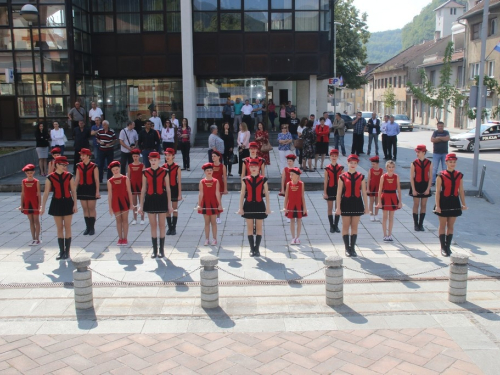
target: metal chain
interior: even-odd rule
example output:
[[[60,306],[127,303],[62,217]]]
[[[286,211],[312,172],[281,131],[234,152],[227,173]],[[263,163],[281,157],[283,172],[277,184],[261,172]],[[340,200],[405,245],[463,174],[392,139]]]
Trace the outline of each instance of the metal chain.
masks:
[[[470,263],[468,263],[469,266],[483,271],[491,273],[500,275],[500,272],[486,269],[472,264]]]
[[[395,279],[415,276],[439,270],[450,266],[450,264],[446,264],[448,265],[441,266],[430,270],[408,274],[395,275],[391,274],[378,274],[360,270],[357,270],[346,266],[342,266],[343,268],[359,273],[366,274],[364,275],[377,276],[383,278],[389,277],[390,278],[397,278]]]
[[[281,281],[283,280],[257,280],[251,279],[238,275],[237,275],[218,266],[215,266],[215,268],[220,270],[228,274],[240,279],[259,284],[266,284],[264,285],[273,284]],[[291,279],[285,279],[284,281],[292,282],[301,280],[319,272],[328,267],[324,266],[306,275]]]
[[[112,278],[101,273],[90,267],[88,267],[88,269],[97,274],[105,278],[121,284],[127,285],[140,286],[144,286],[142,282],[138,283],[134,282],[127,282]],[[151,283],[158,283],[162,284],[167,283],[174,282],[183,278],[204,267],[200,266],[191,271],[184,273],[181,276],[174,279],[162,281],[154,282],[154,281]]]

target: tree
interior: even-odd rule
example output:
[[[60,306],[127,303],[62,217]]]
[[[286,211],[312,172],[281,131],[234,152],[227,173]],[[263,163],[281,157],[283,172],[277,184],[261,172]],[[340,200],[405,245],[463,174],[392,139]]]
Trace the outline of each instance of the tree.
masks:
[[[334,6],[334,10],[335,20],[343,24],[336,26],[337,34],[337,49],[336,53],[337,63],[337,74],[342,75],[346,88],[357,89],[366,83],[366,79],[359,74],[367,63],[367,52],[366,47],[370,34],[367,29],[367,14],[364,13],[359,16],[359,12],[353,4],[353,0],[338,0]]]
[[[384,101],[384,108],[388,108],[391,113],[396,104],[396,96],[392,85],[389,85],[389,86],[385,91],[382,97]]]

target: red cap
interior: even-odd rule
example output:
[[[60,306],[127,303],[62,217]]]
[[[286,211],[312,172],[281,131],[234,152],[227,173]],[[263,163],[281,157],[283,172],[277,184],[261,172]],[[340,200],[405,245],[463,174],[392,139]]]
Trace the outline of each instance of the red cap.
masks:
[[[219,158],[222,158],[222,154],[218,151],[216,150],[211,152],[213,153],[211,154],[215,154],[219,156]]]
[[[354,161],[359,162],[359,157],[357,155],[353,154],[352,154],[348,156],[347,160],[348,162],[350,161]]]
[[[80,155],[86,155],[90,156],[92,155],[91,150],[86,148],[82,148],[80,151]]]
[[[330,155],[334,154],[339,155],[339,150],[337,149],[331,149],[329,155]]]
[[[445,159],[446,161],[451,160],[457,160],[457,157],[455,153],[450,153],[446,155]]]
[[[250,167],[251,166],[259,166],[259,164],[260,164],[258,159],[249,159],[248,163]]]
[[[290,154],[286,156],[286,159],[293,160],[297,159],[296,158],[296,155],[292,154]]]
[[[116,161],[112,161],[110,164],[109,162],[108,169],[112,170],[111,169],[115,167],[120,167],[121,165],[119,161],[115,160]]]
[[[214,165],[213,167],[213,163],[205,163],[204,165],[203,163],[202,169],[204,170],[209,169],[213,169]]]
[[[66,156],[60,156],[55,158],[55,164],[63,164],[68,165],[69,163]]]
[[[132,150],[131,153],[133,155],[135,154],[140,155],[141,153],[140,149],[138,149],[136,148]]]
[[[148,157],[150,159],[155,158],[160,159],[160,154],[157,152],[151,152]]]
[[[25,172],[30,171],[35,171],[35,165],[31,164],[28,164],[21,170]]]
[[[249,148],[257,148],[258,150],[259,146],[257,142],[250,142],[249,144]]]
[[[56,154],[54,153],[61,154],[61,149],[59,147],[55,147],[51,150],[51,154]]]
[[[175,150],[171,148],[167,148],[165,151],[165,154],[168,154],[175,155]]]
[[[426,146],[421,144],[422,145],[417,145],[415,149],[415,151],[416,151],[419,152],[417,151],[427,152]]]
[[[288,171],[291,173],[294,173],[298,175],[302,175],[300,174],[302,173],[299,168],[295,167],[296,168],[292,168]]]
[[[379,163],[380,159],[379,161],[379,156],[374,156],[369,159],[371,162]]]

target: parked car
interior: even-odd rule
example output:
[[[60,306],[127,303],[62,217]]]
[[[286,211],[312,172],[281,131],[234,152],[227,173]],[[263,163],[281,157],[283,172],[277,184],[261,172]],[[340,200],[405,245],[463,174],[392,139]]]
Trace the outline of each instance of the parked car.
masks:
[[[480,140],[480,149],[500,149],[500,126],[498,122],[489,122],[491,123],[482,124],[480,129],[481,133]],[[449,145],[460,150],[466,150],[470,152],[474,152],[475,142],[475,133],[476,129],[474,128],[466,132],[450,136],[450,140]]]
[[[341,114],[341,117],[344,121],[346,132],[348,129],[352,129],[353,125],[352,124],[352,120],[351,116],[343,114]],[[332,124],[335,118],[335,114],[331,113],[329,113],[329,118]]]
[[[408,116],[400,114],[396,114],[395,116],[394,114],[395,121],[399,126],[401,131],[405,130],[412,131],[413,131],[413,125],[411,121],[408,117]]]

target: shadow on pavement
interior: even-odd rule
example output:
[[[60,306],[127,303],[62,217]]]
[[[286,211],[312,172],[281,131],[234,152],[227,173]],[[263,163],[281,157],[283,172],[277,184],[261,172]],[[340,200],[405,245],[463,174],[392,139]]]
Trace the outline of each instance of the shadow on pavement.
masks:
[[[78,328],[84,330],[89,330],[97,328],[98,324],[94,306],[92,308],[84,310],[82,310],[76,309],[76,316],[78,324]]]
[[[220,306],[216,308],[212,309],[203,308],[203,309],[211,320],[219,327],[222,328],[231,328],[235,326],[235,323]]]
[[[144,262],[142,254],[134,252],[132,248],[124,248],[120,248],[120,253],[116,254],[116,257],[119,264],[125,266],[124,269],[126,271],[137,271],[137,265],[143,264]]]
[[[258,269],[266,272],[273,276],[275,280],[284,280],[288,281],[289,286],[296,288],[302,288],[302,284],[293,281],[293,279],[297,279],[302,276],[298,274],[293,270],[288,268],[282,263],[276,262],[269,258],[260,256],[262,257],[255,257],[254,259],[258,261],[256,265]]]
[[[73,275],[74,267],[70,259],[67,261],[59,261],[59,267],[53,270],[53,274],[43,274],[46,276],[54,283],[59,282],[73,282]],[[66,288],[74,288],[71,286],[63,286]]]
[[[34,270],[39,269],[39,264],[44,262],[45,256],[45,250],[41,249],[37,251],[33,251],[33,249],[30,249],[30,250],[23,252],[22,256],[24,261],[27,265],[26,270]]]
[[[357,324],[366,324],[368,321],[364,316],[353,309],[347,305],[343,304],[344,305],[336,306],[327,306],[339,314],[347,320],[352,323]]]
[[[156,273],[163,281],[173,281],[174,279],[181,278],[175,282],[182,283],[175,286],[176,291],[185,292],[189,290],[189,287],[186,285],[182,285],[183,282],[187,282],[194,281],[190,275],[180,278],[182,276],[187,272],[183,267],[179,267],[174,264],[170,259],[166,258],[157,258],[156,260],[158,267],[153,271],[147,271]]]
[[[356,257],[351,259],[358,262],[361,268],[373,275],[381,278],[387,280],[397,279],[406,275],[406,274],[393,267],[386,264],[374,262],[368,258]],[[421,287],[413,282],[405,280],[404,285],[411,289],[417,289]]]

